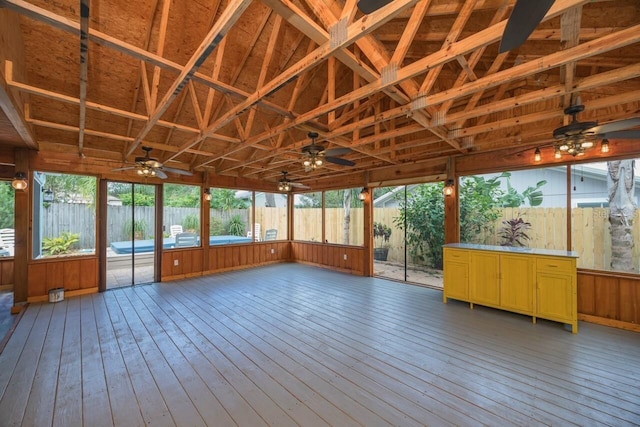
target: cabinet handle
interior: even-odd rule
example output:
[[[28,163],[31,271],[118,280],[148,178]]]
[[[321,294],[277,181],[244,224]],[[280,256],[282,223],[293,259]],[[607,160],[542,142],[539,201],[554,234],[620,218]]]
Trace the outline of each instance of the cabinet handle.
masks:
[[[551,264],[547,264],[548,267],[558,267],[558,265]]]

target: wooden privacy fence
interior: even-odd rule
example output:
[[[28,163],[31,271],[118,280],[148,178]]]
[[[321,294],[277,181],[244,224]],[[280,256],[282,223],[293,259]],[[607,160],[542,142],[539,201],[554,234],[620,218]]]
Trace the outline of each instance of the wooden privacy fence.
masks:
[[[611,244],[608,208],[573,208],[571,212],[572,236],[572,247],[578,254],[578,268],[605,270],[610,269],[611,257]],[[567,210],[561,207],[555,208],[507,208],[501,209],[501,216],[495,221],[492,232],[480,237],[472,243],[479,243],[495,245],[500,245],[499,231],[503,221],[514,218],[521,217],[533,225],[527,234],[531,237],[527,247],[563,250],[567,250]],[[375,208],[373,220],[388,225],[392,229],[388,261],[403,262],[404,258],[404,234],[402,230],[395,226],[393,220],[399,216],[400,212],[398,208]],[[635,209],[632,234],[635,243],[633,251],[634,266],[636,271],[640,271],[640,209]],[[380,241],[373,241],[375,246]]]
[[[607,208],[575,208],[571,211],[573,247],[579,254],[578,267],[605,270],[609,268],[611,260],[611,242]],[[500,244],[499,232],[503,220],[520,217],[531,223],[529,247],[565,250],[567,237],[567,210],[563,208],[530,208],[503,208],[499,219],[494,224],[493,231],[484,236],[479,236],[475,243]],[[79,248],[95,248],[95,210],[93,205],[53,203],[43,209],[43,237],[48,238],[59,236],[63,232],[79,233],[80,237]],[[294,209],[294,235],[296,240],[321,241],[322,209]],[[389,242],[390,249],[388,260],[402,262],[404,258],[404,232],[393,223],[400,213],[398,208],[374,208],[373,220],[389,226],[392,230]],[[131,206],[110,206],[107,210],[107,242],[126,240],[131,223]],[[267,229],[278,229],[278,239],[287,239],[287,208],[255,207],[256,222],[261,224],[262,236]],[[327,208],[325,212],[325,239],[330,243],[344,244],[344,210],[340,208]],[[349,245],[361,246],[364,242],[363,208],[351,208],[349,228]],[[199,217],[200,209],[166,207],[163,212],[166,229],[173,224],[181,224],[188,215]],[[135,218],[145,223],[144,238],[153,238],[154,207],[135,207]],[[245,233],[249,229],[251,209],[237,209],[226,211],[211,211],[211,215],[225,222],[235,215],[239,215],[246,225]],[[640,210],[635,210],[632,233],[635,244],[633,254],[636,271],[640,271]],[[375,238],[373,246],[379,246],[380,240]]]

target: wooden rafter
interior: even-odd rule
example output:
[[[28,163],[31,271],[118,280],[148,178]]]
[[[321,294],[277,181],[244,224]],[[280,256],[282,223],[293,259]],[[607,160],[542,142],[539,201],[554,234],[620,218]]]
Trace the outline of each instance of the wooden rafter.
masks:
[[[86,104],[88,77],[88,36],[89,28],[90,4],[90,0],[80,0],[80,38],[79,43],[80,57],[80,66],[79,109],[79,125],[78,148],[78,155],[83,156],[84,137],[84,133],[86,121]]]
[[[325,59],[334,52],[353,43],[359,38],[374,30],[389,20],[400,11],[414,4],[418,0],[398,0],[381,9],[367,16],[367,19],[360,19],[348,27],[345,40],[334,45],[329,42],[325,43],[309,55],[302,59],[266,84],[236,107],[221,117],[206,130],[202,138],[207,137],[210,132],[214,132],[227,124],[265,97],[275,92],[280,88],[296,78],[302,73],[315,66],[321,60]],[[199,142],[199,138],[181,145],[181,150],[191,147]],[[201,166],[216,160],[222,156],[207,160]],[[235,149],[240,150],[246,147],[244,145]],[[168,160],[177,156],[173,155]]]
[[[209,32],[185,66],[180,74],[171,85],[162,99],[154,109],[153,113],[135,138],[134,142],[130,145],[125,156],[128,156],[135,150],[142,140],[156,124],[196,71],[238,19],[251,2],[250,0],[233,0],[227,7],[220,18]]]

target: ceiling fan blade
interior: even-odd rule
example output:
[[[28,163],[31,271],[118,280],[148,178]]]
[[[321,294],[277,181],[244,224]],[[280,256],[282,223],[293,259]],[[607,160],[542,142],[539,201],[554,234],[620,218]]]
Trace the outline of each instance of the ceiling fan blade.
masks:
[[[165,179],[167,178],[167,176],[164,172],[163,170],[158,169],[154,169],[155,173],[158,178]]]
[[[289,184],[294,187],[300,188],[303,189],[307,189],[312,188],[308,186],[300,183],[290,182]]]
[[[117,168],[110,170],[113,171],[120,171],[136,169],[136,166],[128,166],[126,167]]]
[[[373,12],[390,3],[393,0],[359,0],[357,4],[358,9],[364,14],[368,14]]]
[[[349,148],[345,147],[337,147],[339,148],[334,148],[325,150],[324,152],[326,156],[340,156],[351,152],[353,151]]]
[[[192,176],[193,174],[192,172],[180,169],[171,168],[167,167],[163,167],[162,169],[163,171],[181,175]]]
[[[611,132],[626,130],[640,125],[640,117],[635,117],[637,118],[632,118],[603,124],[589,129],[589,132],[594,132],[597,134],[607,134]]]
[[[328,162],[340,165],[349,166],[354,166],[355,164],[354,162],[349,160],[335,157],[325,157],[325,160]]]
[[[615,131],[597,135],[598,138],[619,139],[640,139],[640,130],[623,130],[621,131]]]
[[[555,0],[517,0],[515,5],[507,22],[499,48],[499,52],[503,53],[519,46],[526,41],[529,36],[542,20],[553,4]]]

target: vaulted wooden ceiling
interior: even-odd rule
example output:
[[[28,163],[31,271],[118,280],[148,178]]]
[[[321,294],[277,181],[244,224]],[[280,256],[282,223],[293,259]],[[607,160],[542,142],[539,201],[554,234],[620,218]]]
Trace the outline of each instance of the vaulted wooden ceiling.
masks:
[[[640,3],[636,0],[599,1],[557,0],[543,22],[521,47],[499,55],[499,42],[514,2],[499,0],[396,0],[370,15],[361,15],[354,0],[210,0],[205,2],[182,0],[0,0],[0,51],[2,82],[0,89],[0,144],[24,145],[45,152],[75,152],[82,158],[103,159],[115,168],[142,154],[141,146],[153,147],[153,155],[173,168],[274,181],[283,169],[300,181],[459,155],[520,147],[524,150],[551,143],[553,129],[569,122],[562,110],[579,94],[586,109],[578,119],[605,122],[638,116],[640,109]],[[329,148],[348,147],[354,151],[342,157],[357,163],[352,167],[330,164],[305,173],[299,150],[309,143],[308,131],[319,132],[318,142]]]

